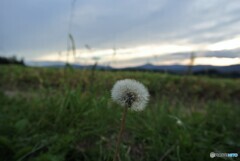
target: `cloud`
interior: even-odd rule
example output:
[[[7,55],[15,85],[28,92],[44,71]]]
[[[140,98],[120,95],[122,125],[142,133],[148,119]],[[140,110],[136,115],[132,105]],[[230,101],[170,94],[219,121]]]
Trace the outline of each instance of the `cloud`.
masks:
[[[64,43],[61,42],[66,38],[67,26],[67,22],[65,17],[70,14],[65,10],[68,8],[69,4],[63,1],[43,1],[39,0],[33,1],[24,0],[22,1],[1,1],[1,18],[0,33],[2,37],[0,39],[0,50],[6,52],[24,53],[30,53],[27,55],[31,55],[30,52],[36,53],[39,51],[43,52],[44,51],[55,50]],[[61,18],[64,17],[65,19]]]
[[[220,0],[200,0],[185,1],[173,0],[153,0],[149,1],[139,0],[124,0],[120,1],[102,0],[92,0],[86,1],[80,0],[76,0],[72,9],[72,16],[70,28],[69,26],[71,11],[71,4],[75,1],[56,0],[46,1],[40,0],[28,1],[30,0],[14,1],[0,1],[0,18],[1,22],[0,29],[0,55],[18,55],[30,59],[42,57],[54,52],[65,51],[67,47],[68,31],[73,35],[77,48],[83,49],[85,44],[100,50],[114,48],[135,48],[139,46],[156,45],[168,44],[171,45],[186,43],[198,46],[208,46],[215,43],[231,39],[240,34],[240,4],[238,1]],[[229,54],[224,52],[221,54],[217,53],[228,58]]]

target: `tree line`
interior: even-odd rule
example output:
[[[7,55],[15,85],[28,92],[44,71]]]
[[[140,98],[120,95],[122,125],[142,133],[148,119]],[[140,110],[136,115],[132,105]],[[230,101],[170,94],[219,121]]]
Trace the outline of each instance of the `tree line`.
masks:
[[[0,56],[0,65],[5,64],[14,64],[21,65],[25,65],[24,62],[24,60],[22,59],[19,60],[19,58],[18,60],[16,56],[8,57],[6,57]]]

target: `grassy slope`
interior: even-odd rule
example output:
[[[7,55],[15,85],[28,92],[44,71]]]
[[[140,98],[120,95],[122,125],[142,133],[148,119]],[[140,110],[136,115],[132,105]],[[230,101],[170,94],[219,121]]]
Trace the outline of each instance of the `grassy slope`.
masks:
[[[56,69],[30,68],[13,66],[9,67],[1,66],[0,71],[0,160],[7,161],[15,160],[24,161],[53,161],[112,160],[116,139],[118,133],[122,109],[112,102],[110,98],[110,91],[115,81],[124,78],[133,78],[143,82],[149,89],[152,98],[145,111],[139,113],[129,112],[127,116],[126,129],[121,146],[121,159],[126,161],[135,160],[143,161],[166,160],[188,161],[197,160],[210,160],[209,152],[240,152],[240,140],[239,136],[240,126],[240,110],[239,106],[240,90],[240,80],[236,80],[190,76],[186,77],[144,72],[111,72],[97,71],[94,76],[88,71]]]

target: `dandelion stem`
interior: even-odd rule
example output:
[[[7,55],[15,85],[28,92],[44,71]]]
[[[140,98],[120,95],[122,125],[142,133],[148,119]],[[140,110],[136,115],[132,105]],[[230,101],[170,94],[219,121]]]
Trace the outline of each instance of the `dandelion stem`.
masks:
[[[114,160],[112,161],[117,161],[117,159],[119,155],[119,148],[121,140],[122,135],[124,130],[126,117],[127,112],[128,108],[126,107],[124,107],[124,109],[121,122],[120,132],[119,133],[117,142],[114,156]]]

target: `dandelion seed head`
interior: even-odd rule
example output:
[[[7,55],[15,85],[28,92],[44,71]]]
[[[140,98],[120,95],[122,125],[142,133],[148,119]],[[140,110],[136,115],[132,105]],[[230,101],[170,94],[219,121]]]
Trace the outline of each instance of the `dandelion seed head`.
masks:
[[[114,101],[124,107],[127,107],[134,111],[143,111],[149,99],[149,93],[146,87],[141,83],[135,80],[131,79],[123,79],[125,80],[120,80],[116,82],[112,89],[111,94],[113,101]]]

